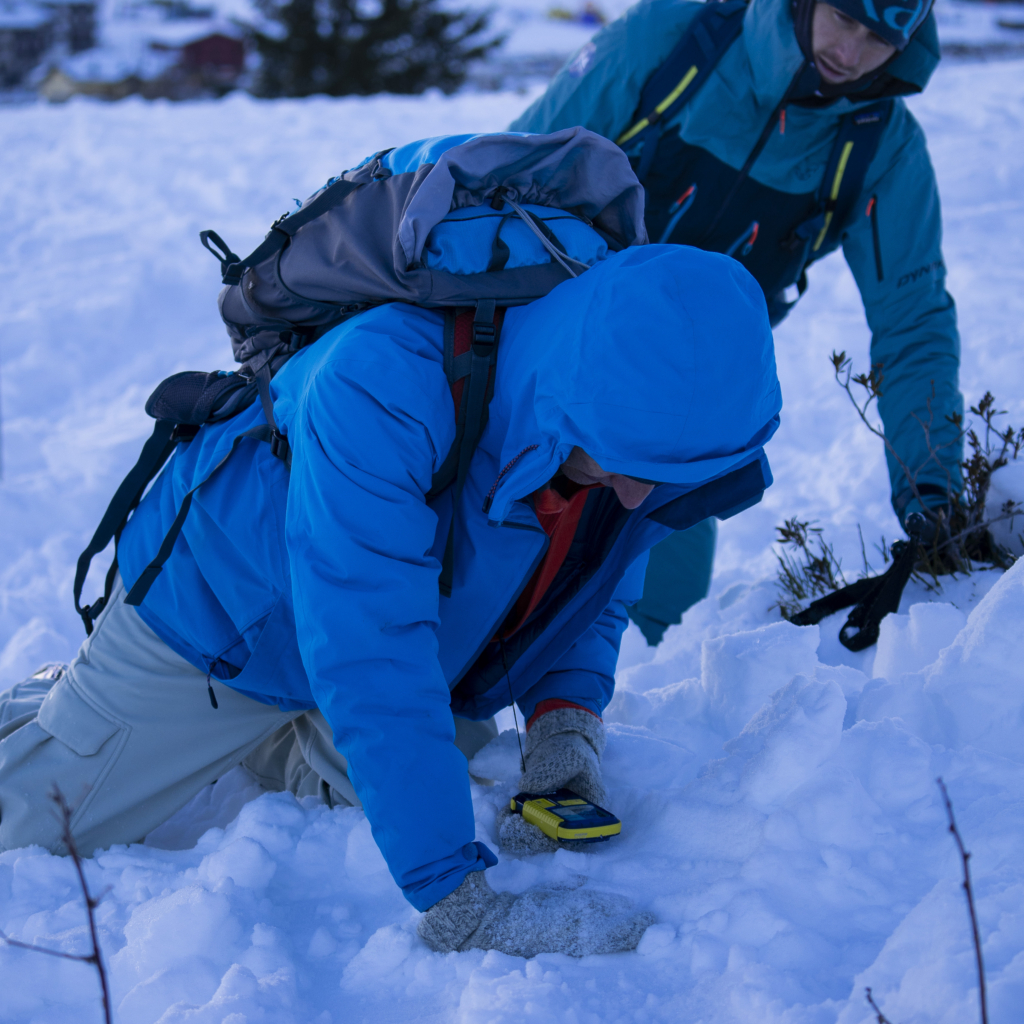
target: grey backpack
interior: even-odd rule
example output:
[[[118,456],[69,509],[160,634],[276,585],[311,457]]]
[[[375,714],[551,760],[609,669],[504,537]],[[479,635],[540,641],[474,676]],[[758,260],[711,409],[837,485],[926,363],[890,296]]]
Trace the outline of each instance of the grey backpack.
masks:
[[[295,211],[278,219],[255,251],[241,260],[214,231],[201,232],[201,241],[220,261],[224,288],[218,301],[240,369],[231,373],[190,371],[173,375],[156,387],[145,410],[158,421],[138,460],[116,492],[91,541],[78,560],[74,589],[75,606],[89,634],[111,591],[118,561],[112,563],[103,596],[83,608],[80,598],[92,558],[118,537],[151,481],[178,444],[192,440],[204,424],[224,421],[261,399],[267,423],[237,435],[228,455],[186,495],[160,549],[129,592],[125,603],[139,606],[170,555],[196,490],[220,469],[245,439],[269,442],[273,453],[290,464],[289,442],[276,426],[269,386],[271,378],[292,355],[343,321],[375,305],[396,301],[445,310],[444,366],[456,405],[456,440],[432,482],[429,498],[454,484],[456,503],[486,421],[504,307],[531,302],[618,249],[647,242],[643,213],[643,191],[622,150],[609,140],[580,127],[545,135],[505,134],[436,137],[378,153],[330,181]],[[451,593],[453,537],[450,533],[439,584],[442,593]]]

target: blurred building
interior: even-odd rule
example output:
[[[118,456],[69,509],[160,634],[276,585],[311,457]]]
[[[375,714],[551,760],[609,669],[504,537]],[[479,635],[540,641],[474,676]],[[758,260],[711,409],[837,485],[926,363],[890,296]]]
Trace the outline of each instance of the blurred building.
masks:
[[[52,102],[63,102],[76,94],[112,100],[138,94],[146,99],[165,98],[178,100],[221,95],[237,86],[245,70],[246,51],[242,33],[235,25],[215,19],[171,15],[160,21],[144,20],[106,26],[107,39],[104,46],[81,52],[50,66],[37,85],[39,93]]]
[[[91,0],[0,0],[0,88],[11,88],[22,84],[27,75],[49,54],[54,58],[90,49],[96,44],[96,3]]]
[[[39,6],[50,13],[54,44],[69,53],[77,53],[91,48],[96,45],[96,3],[79,0],[40,0]]]
[[[32,3],[21,2],[0,4],[0,88],[9,88],[19,85],[27,74],[33,69],[52,44],[53,30],[51,14],[40,6]]]

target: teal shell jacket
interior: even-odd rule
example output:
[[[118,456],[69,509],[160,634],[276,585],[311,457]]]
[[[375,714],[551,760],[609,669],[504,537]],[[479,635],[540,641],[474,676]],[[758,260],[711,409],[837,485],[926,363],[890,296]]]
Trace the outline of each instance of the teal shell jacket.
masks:
[[[959,341],[954,302],[946,290],[939,197],[922,130],[898,97],[842,238],[842,249],[860,290],[871,335],[871,364],[880,364],[883,381],[879,409],[888,440],[935,504],[942,502],[949,486],[961,490],[959,429],[948,418],[964,411],[958,383]],[[702,4],[681,0],[644,0],[599,33],[566,64],[543,95],[511,126],[512,130],[543,133],[578,124],[614,140],[632,124],[643,85],[671,51]],[[745,14],[743,31],[696,94],[664,129],[663,136],[676,131],[685,143],[702,148],[733,168],[740,168],[804,58],[795,37],[788,0],[753,0]],[[826,106],[789,105],[783,133],[776,131],[753,166],[751,178],[783,193],[806,193],[819,187],[842,116],[859,106],[844,97]],[[939,59],[931,20],[889,68],[897,93],[921,91]],[[893,503],[901,518],[918,507],[897,458],[887,452]],[[883,279],[879,281],[867,204],[876,195]],[[823,338],[812,358],[821,360],[821,373],[829,373],[830,338]],[[931,453],[921,423],[930,423]]]

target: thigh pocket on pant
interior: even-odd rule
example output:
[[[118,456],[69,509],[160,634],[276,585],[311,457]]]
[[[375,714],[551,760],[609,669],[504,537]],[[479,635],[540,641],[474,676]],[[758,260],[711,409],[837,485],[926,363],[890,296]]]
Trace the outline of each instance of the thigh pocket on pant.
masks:
[[[90,756],[96,754],[104,744],[122,728],[122,724],[98,711],[79,694],[66,678],[53,686],[40,706],[36,723],[47,733],[81,756]]]

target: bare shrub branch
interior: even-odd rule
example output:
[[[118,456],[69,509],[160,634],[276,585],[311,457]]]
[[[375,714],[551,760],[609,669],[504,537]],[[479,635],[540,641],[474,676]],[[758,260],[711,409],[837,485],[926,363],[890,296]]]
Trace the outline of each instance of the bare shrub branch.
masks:
[[[986,984],[981,943],[970,873],[969,861],[971,854],[966,850],[956,823],[950,798],[943,780],[940,776],[936,781],[941,791],[949,820],[949,830],[956,842],[962,862],[964,879],[962,886],[965,892],[972,928],[973,939],[975,950],[979,989],[981,1024],[988,1024]]]
[[[874,999],[872,993],[871,987],[866,987],[865,991],[867,1000],[875,1012],[876,1016],[877,1024],[892,1024],[880,1009]]]
[[[970,561],[985,562],[1005,570],[1015,559],[995,544],[988,533],[989,526],[1024,515],[1024,507],[1013,501],[1004,502],[997,515],[986,516],[986,502],[991,475],[998,469],[1019,456],[1024,448],[1024,428],[1016,431],[1012,426],[1000,431],[993,419],[1006,413],[998,409],[990,391],[969,411],[982,420],[984,440],[975,427],[966,427],[960,413],[945,417],[958,431],[950,441],[937,445],[933,438],[935,388],[926,401],[927,417],[912,414],[922,431],[930,457],[915,472],[903,461],[881,427],[870,419],[870,408],[881,397],[884,380],[881,363],[873,365],[869,373],[853,374],[852,361],[844,351],[833,352],[830,358],[837,383],[846,392],[860,419],[870,432],[880,439],[901,470],[924,515],[935,527],[933,540],[921,548],[920,570],[931,575],[937,584],[937,574],[953,571],[970,571]],[[946,512],[928,507],[918,486],[918,473],[933,463],[941,469],[946,479]],[[939,457],[940,453],[965,439],[971,454],[960,464],[963,474],[963,491],[956,490],[949,469]],[[860,388],[860,398],[853,386]]]
[[[55,957],[93,965],[98,973],[101,990],[105,1024],[111,1024],[112,1019],[108,981],[100,950],[95,919],[95,910],[102,897],[92,897],[85,878],[83,864],[71,831],[72,810],[59,787],[55,786],[49,798],[56,804],[62,825],[62,839],[74,866],[82,892],[86,908],[91,944],[91,952],[87,954],[71,954],[11,938],[0,929],[0,937],[7,945]]]
[[[804,522],[794,517],[784,521],[783,525],[776,528],[778,543],[785,546],[781,554],[776,552],[779,565],[777,584],[780,595],[777,605],[783,617],[787,619],[801,610],[801,602],[837,590],[846,585],[840,562],[835,556],[833,547],[824,541],[821,529],[813,525],[813,521]],[[791,554],[785,547],[793,549]]]

